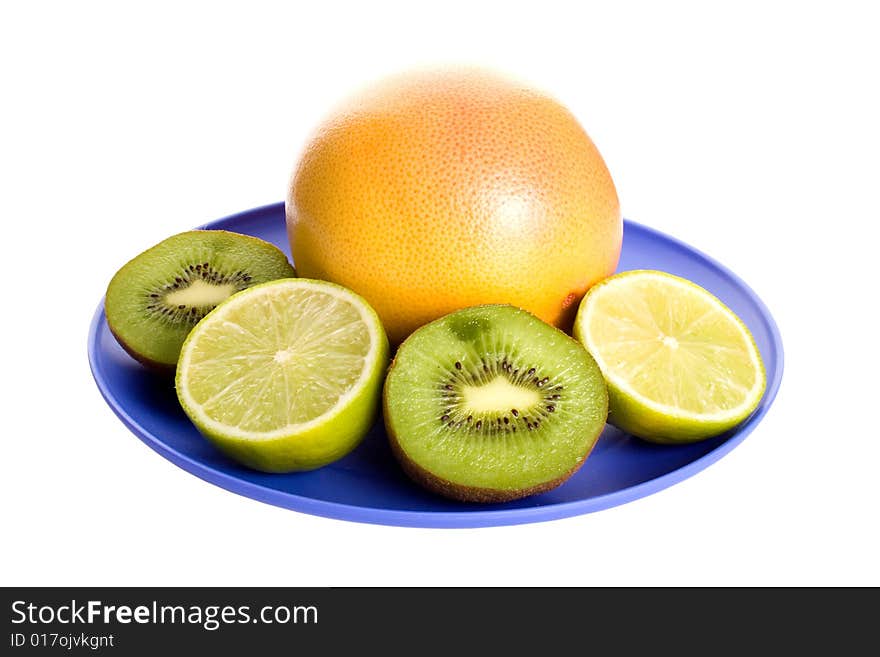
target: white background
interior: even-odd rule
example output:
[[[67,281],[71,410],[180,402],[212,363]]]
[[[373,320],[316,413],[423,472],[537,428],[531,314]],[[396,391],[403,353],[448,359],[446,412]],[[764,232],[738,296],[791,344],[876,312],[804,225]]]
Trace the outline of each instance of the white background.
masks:
[[[2,549],[0,584],[24,585],[879,585],[878,470],[880,466],[877,238],[880,153],[877,26],[864,3],[731,3],[725,11],[699,3],[607,3],[603,8],[577,3],[445,2],[143,4],[139,11],[118,3],[4,3],[0,13],[0,181],[3,287]],[[758,428],[730,454],[694,477],[657,494],[598,513],[532,525],[466,530],[425,530],[366,525],[315,517],[265,505],[212,486],[169,463],[130,434],[101,399],[87,366],[86,339],[90,319],[112,273],[132,256],[168,235],[252,207],[280,201],[303,140],[332,104],[366,82],[418,64],[478,63],[528,79],[566,102],[598,144],[615,179],[625,216],[682,238],[735,270],[771,308],[783,334],[787,363],[779,398]]]

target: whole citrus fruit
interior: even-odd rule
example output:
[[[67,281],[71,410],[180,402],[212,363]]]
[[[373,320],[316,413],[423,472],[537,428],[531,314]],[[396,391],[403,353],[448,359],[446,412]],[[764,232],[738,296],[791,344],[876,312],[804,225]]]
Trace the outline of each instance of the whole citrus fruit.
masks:
[[[525,85],[490,72],[469,69],[423,71],[390,78],[352,98],[321,125],[308,144],[291,179],[286,206],[287,226],[294,261],[300,276],[336,282],[362,295],[378,313],[392,342],[396,344],[421,325],[459,308],[499,302],[516,305],[563,329],[570,329],[578,304],[589,287],[615,271],[621,246],[622,224],[615,186],[600,153],[574,116],[556,100]]]

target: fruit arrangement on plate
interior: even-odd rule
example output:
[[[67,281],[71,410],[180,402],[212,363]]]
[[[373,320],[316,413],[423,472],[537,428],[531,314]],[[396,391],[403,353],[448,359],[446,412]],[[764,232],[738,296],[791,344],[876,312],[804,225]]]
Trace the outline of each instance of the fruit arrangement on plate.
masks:
[[[381,412],[392,453],[414,483],[447,498],[476,502],[506,502],[559,487],[585,464],[607,422],[643,440],[666,445],[704,440],[737,426],[757,408],[767,382],[759,350],[744,323],[711,292],[666,272],[643,270],[616,273],[624,233],[617,194],[604,160],[575,117],[556,100],[521,83],[479,70],[438,70],[397,76],[366,90],[338,109],[314,134],[293,173],[287,195],[286,216],[293,265],[279,247],[254,237],[222,230],[192,230],[168,238],[125,264],[110,281],[104,303],[108,327],[125,350],[146,367],[173,376],[180,406],[202,435],[232,460],[261,472],[286,473],[315,469],[338,460],[355,449]]]

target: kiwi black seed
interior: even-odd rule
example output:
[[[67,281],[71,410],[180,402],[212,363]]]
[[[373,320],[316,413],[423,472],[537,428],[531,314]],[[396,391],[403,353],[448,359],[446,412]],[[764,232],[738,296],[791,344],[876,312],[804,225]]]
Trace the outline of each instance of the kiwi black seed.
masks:
[[[465,501],[503,502],[550,490],[562,484],[582,466],[605,426],[608,404],[607,388],[598,366],[586,350],[572,338],[521,309],[506,305],[487,305],[457,311],[419,329],[400,346],[389,371],[384,388],[384,418],[390,443],[405,472],[416,482],[441,495]]]
[[[175,367],[182,344],[192,328],[219,303],[233,294],[256,284],[297,275],[283,251],[266,241],[250,236],[222,230],[195,230],[174,235],[140,254],[123,266],[110,281],[105,299],[105,313],[109,328],[120,344],[133,357],[146,365],[169,370]]]

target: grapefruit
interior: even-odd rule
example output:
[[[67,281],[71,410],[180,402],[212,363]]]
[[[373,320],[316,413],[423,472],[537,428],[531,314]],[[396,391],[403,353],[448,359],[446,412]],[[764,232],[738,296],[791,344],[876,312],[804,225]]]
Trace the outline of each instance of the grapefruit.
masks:
[[[392,343],[397,344],[417,328],[456,309],[483,304],[511,304],[527,310],[549,323],[569,331],[581,298],[592,285],[615,272],[622,242],[622,221],[615,186],[599,151],[573,114],[549,95],[491,71],[447,69],[415,72],[392,77],[356,95],[329,117],[311,137],[291,178],[286,201],[287,228],[294,262],[301,276],[332,281],[361,294],[378,313]]]

